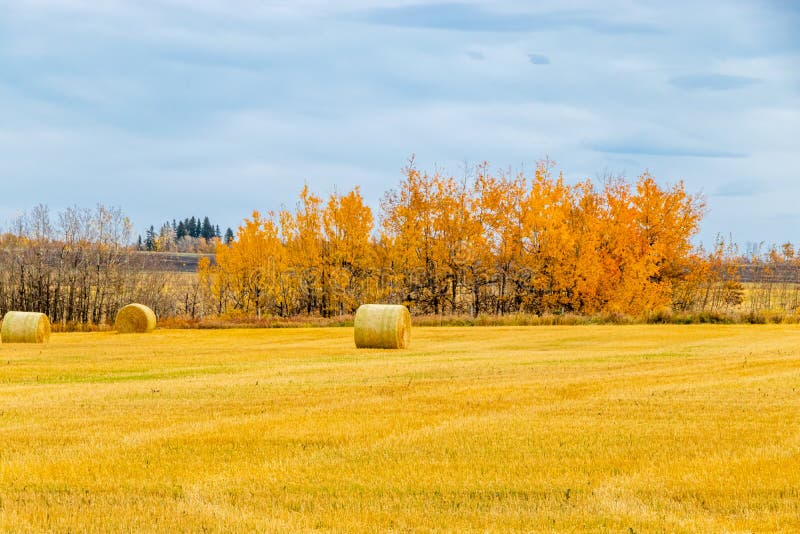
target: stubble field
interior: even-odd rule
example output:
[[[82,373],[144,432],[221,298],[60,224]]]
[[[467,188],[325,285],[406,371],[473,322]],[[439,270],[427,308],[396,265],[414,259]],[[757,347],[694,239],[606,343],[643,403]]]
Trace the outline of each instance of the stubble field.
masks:
[[[0,344],[0,531],[109,532],[150,531],[233,532],[268,531],[562,531],[655,532],[800,531],[800,326],[685,326],[624,326],[415,328],[409,351],[355,350],[350,328],[191,331],[161,329],[150,335],[56,334],[47,346]]]

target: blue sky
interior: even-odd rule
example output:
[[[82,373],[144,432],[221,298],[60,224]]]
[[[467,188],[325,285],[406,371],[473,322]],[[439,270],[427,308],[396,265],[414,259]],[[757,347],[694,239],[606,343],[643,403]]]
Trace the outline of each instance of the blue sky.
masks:
[[[800,31],[800,2],[681,2],[438,2],[301,0],[292,2],[184,0],[123,2],[84,0],[0,1],[0,226],[39,202],[56,210],[72,204],[89,207],[99,202],[124,208],[138,231],[167,219],[206,214],[223,226],[235,226],[254,209],[267,210],[293,205],[304,182],[321,195],[358,185],[375,208],[383,192],[400,181],[400,170],[413,152],[422,169],[444,168],[460,176],[465,165],[487,160],[495,167],[527,168],[548,155],[571,181],[617,173],[633,179],[647,168],[662,184],[684,180],[688,190],[705,194],[709,209],[699,239],[709,244],[717,233],[731,234],[738,243],[800,241]]]

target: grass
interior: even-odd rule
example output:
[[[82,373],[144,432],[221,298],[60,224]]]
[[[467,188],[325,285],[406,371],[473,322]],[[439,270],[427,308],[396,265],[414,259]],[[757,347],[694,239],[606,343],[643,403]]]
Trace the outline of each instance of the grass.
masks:
[[[0,530],[75,532],[186,531],[194,532],[399,531],[784,532],[800,530],[800,327],[789,325],[618,325],[414,329],[410,351],[354,350],[350,328],[203,330],[160,330],[146,336],[105,333],[56,334],[47,346],[0,344]]]

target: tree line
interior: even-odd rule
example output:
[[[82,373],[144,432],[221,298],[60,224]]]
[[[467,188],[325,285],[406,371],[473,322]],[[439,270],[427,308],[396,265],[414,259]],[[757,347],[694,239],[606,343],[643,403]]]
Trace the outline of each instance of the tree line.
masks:
[[[721,315],[747,313],[759,321],[763,311],[778,310],[796,315],[800,305],[800,255],[792,245],[754,247],[741,254],[731,239],[719,239],[709,251],[692,244],[705,210],[703,199],[686,191],[682,183],[662,186],[647,172],[632,181],[619,178],[569,183],[545,161],[529,173],[494,172],[484,163],[467,178],[420,171],[411,163],[400,182],[383,196],[377,215],[365,202],[358,188],[322,197],[304,186],[293,209],[254,214],[225,239],[207,217],[176,220],[171,240],[200,240],[215,253],[199,260],[198,274],[173,272],[154,255],[131,239],[131,223],[120,209],[99,205],[94,209],[72,207],[53,215],[43,204],[17,218],[0,237],[0,316],[9,310],[46,312],[56,325],[110,324],[120,306],[134,301],[150,305],[159,316],[245,318],[349,315],[363,302],[403,303],[418,315],[501,316],[505,314],[659,316],[684,313]]]
[[[633,183],[612,177],[597,185],[588,180],[569,185],[548,161],[538,165],[532,174],[493,173],[487,164],[478,167],[471,179],[459,179],[439,172],[425,173],[411,163],[399,185],[384,195],[377,220],[357,189],[323,198],[303,187],[296,209],[252,215],[238,230],[234,242],[217,245],[215,265],[206,262],[200,266],[201,279],[217,313],[290,316],[302,313],[329,316],[352,313],[362,301],[404,302],[417,314],[593,314],[601,312],[636,314],[664,307],[696,305],[700,286],[711,283],[718,273],[709,266],[710,256],[691,245],[706,207],[701,197],[687,193],[682,182],[663,188],[646,172]]]
[[[99,205],[94,209],[71,207],[52,216],[48,206],[40,205],[16,218],[6,232],[0,233],[0,316],[10,310],[45,312],[56,325],[100,324],[112,322],[119,307],[132,302],[146,302],[161,316],[188,313],[194,303],[192,283],[171,274],[146,270],[143,256],[131,244],[132,225],[121,209]]]
[[[146,231],[143,239],[141,235],[137,236],[137,250],[156,252],[210,252],[214,250],[216,241],[220,240],[227,244],[231,243],[235,237],[232,228],[227,228],[223,236],[219,225],[212,224],[208,216],[201,219],[193,216],[179,221],[174,219],[170,222],[164,222],[157,231],[152,224]]]

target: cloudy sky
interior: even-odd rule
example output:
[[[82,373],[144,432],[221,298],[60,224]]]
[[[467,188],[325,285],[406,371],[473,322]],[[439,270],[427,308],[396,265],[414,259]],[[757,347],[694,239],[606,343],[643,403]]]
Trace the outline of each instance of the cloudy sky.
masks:
[[[651,2],[439,2],[293,0],[288,2],[187,0],[0,0],[0,226],[40,202],[56,210],[75,204],[89,208],[99,202],[124,208],[138,231],[167,219],[206,214],[223,226],[235,226],[252,211],[292,206],[304,182],[321,195],[359,185],[372,206],[400,179],[400,170],[413,152],[422,169],[442,167],[460,176],[465,165],[487,160],[497,167],[519,169],[549,155],[571,181],[617,173],[632,179],[647,169],[663,184],[684,180],[689,191],[705,194],[709,209],[699,239],[709,244],[717,233],[730,234],[740,243],[800,241],[800,3],[787,1]]]

